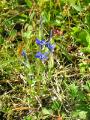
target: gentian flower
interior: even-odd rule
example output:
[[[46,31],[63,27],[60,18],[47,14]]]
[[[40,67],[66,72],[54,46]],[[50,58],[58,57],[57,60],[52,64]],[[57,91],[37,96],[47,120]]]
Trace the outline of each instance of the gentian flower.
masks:
[[[44,46],[46,42],[47,41],[43,40],[36,39],[36,43],[42,48],[43,44]]]
[[[45,61],[48,57],[47,56],[48,53],[46,53],[42,54],[41,52],[37,52],[35,56],[37,58],[38,58],[43,61],[44,59]]]
[[[50,42],[46,42],[46,47],[52,52],[54,52],[55,45],[54,44],[50,44]]]
[[[25,51],[23,50],[21,54],[25,59],[26,61],[27,59],[27,55]]]

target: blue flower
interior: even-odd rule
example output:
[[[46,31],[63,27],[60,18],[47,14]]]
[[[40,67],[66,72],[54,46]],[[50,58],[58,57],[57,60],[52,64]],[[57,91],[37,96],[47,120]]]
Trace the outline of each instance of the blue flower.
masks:
[[[45,46],[46,41],[44,40],[42,40],[36,39],[36,42],[41,48],[44,44]]]
[[[46,47],[52,52],[54,52],[55,45],[54,44],[50,44],[50,42],[46,42]]]
[[[23,50],[21,54],[27,61],[27,55],[25,51]]]
[[[42,54],[41,52],[37,52],[35,56],[37,58],[38,58],[43,61],[44,59],[45,61],[48,57],[47,58],[47,53]]]

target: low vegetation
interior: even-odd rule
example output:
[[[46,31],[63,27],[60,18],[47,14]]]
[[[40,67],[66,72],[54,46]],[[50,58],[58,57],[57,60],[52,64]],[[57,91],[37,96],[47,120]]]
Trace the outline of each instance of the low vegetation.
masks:
[[[3,120],[90,120],[90,0],[0,0],[0,119]]]

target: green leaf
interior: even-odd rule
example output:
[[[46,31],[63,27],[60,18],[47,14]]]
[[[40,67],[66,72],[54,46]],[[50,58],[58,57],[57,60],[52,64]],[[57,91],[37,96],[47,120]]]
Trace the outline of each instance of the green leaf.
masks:
[[[31,12],[33,13],[30,15],[30,20],[32,21],[33,18],[35,14],[35,12]]]
[[[62,2],[72,4],[70,3],[74,4],[76,4],[74,3],[78,0],[61,0]]]
[[[71,97],[76,97],[78,94],[77,95],[78,91],[78,85],[77,87],[74,83],[69,86],[70,94],[73,96]]]
[[[56,20],[54,24],[57,26],[61,26],[61,21],[57,19]]]
[[[90,54],[90,47],[85,47],[81,49],[81,52],[85,53]]]
[[[13,30],[9,32],[9,35],[13,37],[14,39],[15,35],[16,37],[17,31],[13,29]]]
[[[3,45],[4,39],[0,34],[0,46],[2,43]]]
[[[82,10],[81,6],[73,4],[70,5],[77,11],[81,12]]]
[[[31,36],[32,30],[32,26],[31,26],[27,24],[26,27],[27,27],[27,31],[24,32],[23,35],[24,38],[29,39]]]
[[[45,5],[46,2],[48,2],[48,0],[38,0],[38,3],[41,8],[43,5]]]
[[[60,45],[58,46],[60,47],[62,53],[65,57],[65,59],[66,57],[69,62],[72,62],[72,56],[71,58],[70,53],[69,55],[65,47],[66,46]]]
[[[79,28],[77,26],[72,28],[72,33],[74,34],[78,32],[79,32]]]
[[[76,41],[78,42],[82,45],[86,47],[88,46],[88,41],[86,39],[87,35],[87,31],[84,30],[80,32],[79,35],[79,40]]]
[[[83,84],[84,89],[89,92],[90,90],[90,84],[89,79],[84,86]]]
[[[28,116],[26,116],[25,115],[24,120],[32,120],[32,117]]]
[[[32,4],[31,0],[25,0],[26,3],[29,8],[33,7],[32,6]]]
[[[88,68],[88,64],[82,63],[79,64],[80,70],[81,73],[85,73]]]
[[[72,111],[72,118],[79,118],[81,120],[86,120],[87,114],[87,112],[86,111],[76,110],[77,111]]]
[[[43,115],[51,115],[52,113],[52,111],[45,108],[43,108],[42,111]]]
[[[90,29],[90,13],[88,14],[87,15],[85,19],[85,21],[88,25]]]
[[[56,110],[60,110],[61,107],[61,103],[58,101],[54,101],[51,107],[52,107],[52,109],[56,111]]]
[[[78,42],[85,47],[81,48],[81,52],[86,53],[88,53],[89,55],[90,51],[90,35],[87,31],[83,30],[83,31],[79,33],[79,40],[76,41]]]
[[[86,120],[87,114],[87,112],[85,111],[80,111],[79,114],[80,119]]]
[[[87,31],[86,41],[88,42],[88,47],[90,47],[90,35]]]
[[[53,54],[50,54],[50,57],[48,58],[50,58],[48,62],[48,67],[49,69],[53,68],[54,64],[54,61]]]
[[[50,21],[50,12],[43,11],[41,15],[43,16],[43,23],[48,23],[49,25]]]

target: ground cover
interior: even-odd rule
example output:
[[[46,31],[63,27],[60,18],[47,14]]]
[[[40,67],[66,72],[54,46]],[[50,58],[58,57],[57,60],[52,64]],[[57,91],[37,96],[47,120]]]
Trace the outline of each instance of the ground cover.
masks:
[[[90,120],[90,1],[88,0],[1,0],[0,3],[0,120]]]

